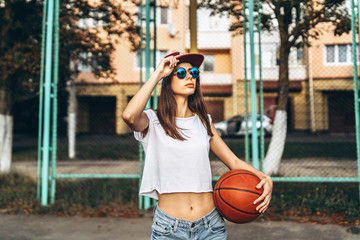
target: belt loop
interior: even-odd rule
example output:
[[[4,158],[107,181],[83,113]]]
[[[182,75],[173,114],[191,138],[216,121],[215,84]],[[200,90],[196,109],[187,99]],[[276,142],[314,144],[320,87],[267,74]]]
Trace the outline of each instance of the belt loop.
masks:
[[[175,223],[173,227],[173,232],[175,233],[178,229],[179,220],[180,219],[176,218]]]
[[[209,221],[207,219],[205,215],[203,218],[203,219],[205,227],[205,229],[208,229],[209,225]]]

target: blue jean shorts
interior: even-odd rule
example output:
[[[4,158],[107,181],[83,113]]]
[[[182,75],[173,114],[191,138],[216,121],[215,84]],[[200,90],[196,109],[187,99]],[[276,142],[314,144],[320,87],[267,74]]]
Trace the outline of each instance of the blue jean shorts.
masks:
[[[178,239],[179,240],[183,240],[187,239],[192,240],[205,240],[209,239],[216,240],[226,240],[227,234],[225,227],[225,222],[223,218],[216,209],[215,209],[208,214],[201,218],[195,221],[187,221],[176,218],[170,216],[165,213],[157,206],[154,212],[154,216],[152,228],[152,234],[151,239],[168,240]]]

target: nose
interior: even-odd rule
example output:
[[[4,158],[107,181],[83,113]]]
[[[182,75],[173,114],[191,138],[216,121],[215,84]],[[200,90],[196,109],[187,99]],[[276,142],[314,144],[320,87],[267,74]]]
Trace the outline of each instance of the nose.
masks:
[[[186,77],[185,76],[186,80],[191,80],[192,78],[192,76],[190,72],[188,71],[187,70]]]

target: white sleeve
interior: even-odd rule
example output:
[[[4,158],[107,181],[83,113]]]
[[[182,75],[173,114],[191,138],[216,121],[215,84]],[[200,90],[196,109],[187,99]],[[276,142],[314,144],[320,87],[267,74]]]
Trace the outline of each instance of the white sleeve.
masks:
[[[148,116],[149,120],[149,124],[147,133],[145,137],[144,137],[142,132],[140,132],[134,131],[134,135],[135,139],[141,142],[147,142],[148,136],[150,135],[153,128],[154,120],[155,117],[156,119],[156,114],[154,110],[150,109],[148,109],[143,112]]]

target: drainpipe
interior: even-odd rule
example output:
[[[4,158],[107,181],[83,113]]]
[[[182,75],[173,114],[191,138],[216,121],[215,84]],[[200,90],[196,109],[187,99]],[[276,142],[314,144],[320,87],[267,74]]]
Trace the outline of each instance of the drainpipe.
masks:
[[[190,38],[190,53],[198,53],[197,44],[197,1],[195,0],[190,0],[190,5],[189,9],[190,15],[189,20]]]

